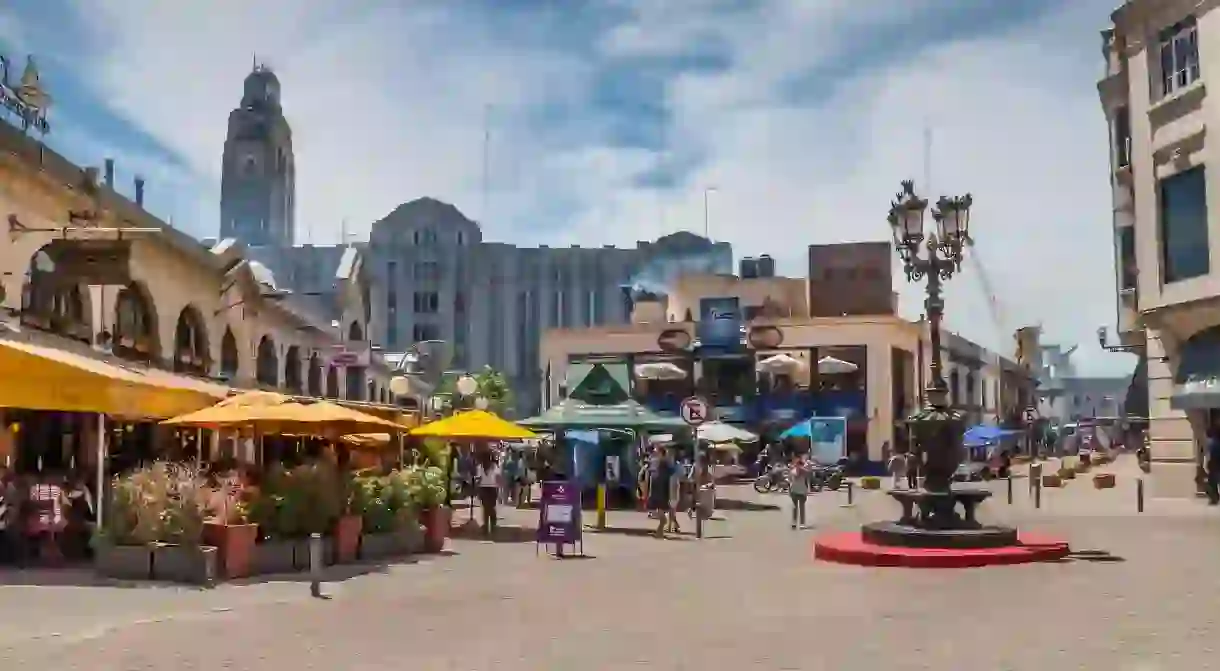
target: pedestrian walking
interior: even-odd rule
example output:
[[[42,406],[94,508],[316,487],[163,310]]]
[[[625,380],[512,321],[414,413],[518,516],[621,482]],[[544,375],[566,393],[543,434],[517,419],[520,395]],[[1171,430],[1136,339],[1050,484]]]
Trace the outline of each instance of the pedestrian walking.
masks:
[[[669,526],[669,514],[670,483],[675,476],[673,464],[666,454],[663,448],[657,447],[648,461],[648,479],[646,491],[649,512],[659,520],[655,533],[658,538],[663,538]]]
[[[791,529],[805,529],[807,524],[806,509],[810,485],[809,481],[811,470],[803,456],[798,455],[793,457],[789,469],[789,493],[792,505]]]
[[[496,507],[499,495],[502,473],[495,456],[490,450],[480,455],[476,473],[476,483],[483,514],[483,531],[486,536],[492,536],[498,524]]]

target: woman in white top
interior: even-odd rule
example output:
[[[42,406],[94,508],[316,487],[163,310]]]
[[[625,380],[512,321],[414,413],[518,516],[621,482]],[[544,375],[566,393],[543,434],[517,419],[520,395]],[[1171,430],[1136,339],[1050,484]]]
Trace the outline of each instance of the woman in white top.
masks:
[[[483,528],[484,534],[489,536],[494,532],[497,525],[496,507],[501,485],[501,470],[494,454],[489,450],[479,456],[478,465],[476,469],[476,483],[483,512]]]

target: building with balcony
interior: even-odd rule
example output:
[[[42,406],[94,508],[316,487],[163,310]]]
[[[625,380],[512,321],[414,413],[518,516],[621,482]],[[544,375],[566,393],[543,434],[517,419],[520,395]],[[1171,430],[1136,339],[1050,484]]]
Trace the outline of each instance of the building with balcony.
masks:
[[[830,258],[847,279],[850,270],[863,295],[887,296],[868,314],[866,305],[845,316],[841,299],[822,299],[818,285],[826,276],[820,271],[808,278],[759,276],[754,267],[758,259],[743,259],[738,275],[682,275],[666,295],[635,293],[629,325],[545,330],[541,336],[539,365],[544,371],[541,394],[546,407],[583,390],[595,370],[603,370],[628,395],[656,410],[676,413],[683,398],[697,394],[709,400],[718,419],[740,424],[771,437],[796,421],[814,415],[847,417],[847,449],[855,460],[881,463],[894,443],[907,440],[903,422],[918,406],[932,360],[926,322],[911,322],[896,315],[888,262],[876,273],[867,273],[870,256],[849,254],[818,256],[823,267]],[[972,423],[1000,421],[1027,403],[1033,386],[1015,362],[996,355],[956,334],[944,333],[941,353],[952,398]],[[641,365],[665,362],[683,374],[648,380]],[[782,354],[801,364],[779,373],[762,362]],[[834,305],[835,315],[811,315],[811,305]],[[852,269],[842,258],[857,258],[862,266]]]
[[[1193,496],[1197,490],[1207,427],[1220,420],[1220,229],[1209,205],[1220,200],[1220,170],[1210,158],[1218,146],[1208,137],[1209,124],[1214,127],[1218,111],[1208,92],[1220,85],[1220,12],[1214,11],[1215,3],[1184,0],[1130,0],[1111,14],[1112,25],[1102,32],[1105,70],[1097,87],[1110,129],[1118,331],[1122,344],[1145,357],[1138,370],[1146,371],[1148,430],[1153,461],[1152,494],[1158,496]]]

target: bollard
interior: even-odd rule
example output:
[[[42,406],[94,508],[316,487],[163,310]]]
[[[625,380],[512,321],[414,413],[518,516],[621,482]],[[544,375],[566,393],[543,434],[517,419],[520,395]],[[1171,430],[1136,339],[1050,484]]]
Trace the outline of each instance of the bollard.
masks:
[[[1036,509],[1040,509],[1041,505],[1042,480],[1040,474],[1033,484],[1034,488],[1034,501]]]
[[[1137,496],[1137,513],[1143,513],[1145,508],[1145,503],[1144,478],[1137,478],[1136,496]]]
[[[1030,480],[1029,485],[1030,493],[1032,496],[1034,487],[1039,485],[1041,481],[1042,471],[1042,463],[1035,463],[1030,466],[1028,475]]]
[[[1009,505],[1013,504],[1013,480],[1011,472],[1007,475],[1007,501]]]
[[[853,505],[854,487],[854,483],[849,480],[845,483],[846,485],[847,499],[847,505]]]
[[[323,548],[322,537],[320,533],[311,533],[308,542],[310,582],[310,592],[312,597],[317,598],[324,598],[321,589],[321,582],[323,567]]]

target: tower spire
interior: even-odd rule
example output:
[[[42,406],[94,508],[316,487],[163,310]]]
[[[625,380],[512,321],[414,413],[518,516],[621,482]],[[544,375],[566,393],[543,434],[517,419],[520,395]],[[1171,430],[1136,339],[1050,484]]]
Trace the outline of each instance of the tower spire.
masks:
[[[258,65],[257,54],[256,52],[252,52],[252,72],[258,70]]]

